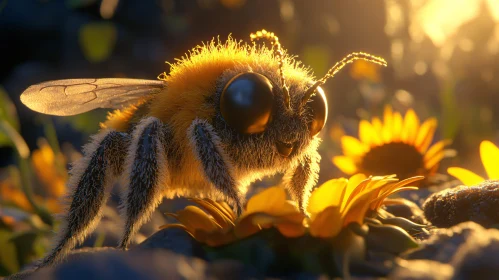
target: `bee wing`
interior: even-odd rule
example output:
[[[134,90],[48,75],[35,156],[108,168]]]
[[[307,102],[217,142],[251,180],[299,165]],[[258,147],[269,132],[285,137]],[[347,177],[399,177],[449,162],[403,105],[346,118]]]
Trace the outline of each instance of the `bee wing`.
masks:
[[[31,109],[38,112],[52,115],[63,116],[75,115],[98,108],[119,108],[137,101],[142,98],[147,98],[159,92],[166,86],[165,82],[157,80],[127,79],[123,78],[105,78],[101,79],[70,79],[51,81],[45,82],[31,86],[24,91],[20,98],[22,102]]]

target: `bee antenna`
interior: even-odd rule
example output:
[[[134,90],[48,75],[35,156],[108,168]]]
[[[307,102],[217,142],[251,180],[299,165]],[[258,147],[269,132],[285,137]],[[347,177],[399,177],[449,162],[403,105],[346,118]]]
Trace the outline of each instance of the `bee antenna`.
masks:
[[[279,62],[279,73],[281,81],[281,86],[283,91],[285,95],[285,101],[287,108],[291,109],[290,101],[290,97],[289,90],[286,84],[283,71],[284,57],[284,53],[278,37],[273,32],[269,32],[263,28],[262,30],[255,33],[250,34],[251,41],[262,39],[266,39],[266,40],[270,41],[271,45],[276,47],[274,50],[278,58]]]
[[[355,52],[348,55],[339,61],[335,63],[333,67],[329,69],[325,76],[320,79],[313,84],[306,92],[302,100],[302,105],[306,103],[313,94],[317,88],[319,86],[325,83],[328,79],[333,77],[343,68],[348,64],[353,62],[357,60],[363,60],[387,67],[387,62],[383,58],[372,55],[367,53],[361,52]]]

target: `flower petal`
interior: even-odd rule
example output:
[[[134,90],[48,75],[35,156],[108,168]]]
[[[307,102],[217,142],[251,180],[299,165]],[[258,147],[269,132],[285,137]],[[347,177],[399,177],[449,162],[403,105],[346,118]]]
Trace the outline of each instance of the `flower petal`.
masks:
[[[228,229],[229,227],[233,227],[234,225],[233,221],[226,215],[219,205],[213,203],[210,200],[193,198],[189,200],[191,200],[198,204],[199,205],[214,218],[219,225],[224,229]]]
[[[352,158],[347,156],[335,156],[332,161],[341,171],[347,174],[353,174],[357,172],[357,167]]]
[[[477,184],[483,181],[485,179],[478,175],[473,172],[463,168],[457,167],[451,167],[447,169],[447,171],[450,175],[455,177],[459,180],[465,185],[470,186]]]
[[[341,211],[345,207],[347,203],[350,199],[355,189],[359,186],[361,182],[367,179],[367,176],[361,173],[352,176],[348,179],[348,183],[344,193],[341,205]]]
[[[333,179],[326,182],[312,192],[307,209],[311,216],[313,217],[328,207],[333,206],[340,206],[348,183],[348,180],[344,178],[340,178],[338,179]]]
[[[281,206],[283,205],[286,200],[286,194],[284,188],[277,186],[275,187],[270,187],[253,196],[248,202],[247,205],[245,215],[258,212],[268,213],[272,213],[278,211]]]
[[[367,148],[364,143],[363,143],[356,138],[351,136],[345,136],[341,137],[342,150],[344,155],[347,156],[359,157],[364,155],[366,153],[367,149]]]
[[[438,124],[437,120],[434,118],[429,118],[431,119],[427,119],[421,126],[420,129],[416,138],[415,145],[417,148],[421,153],[425,153],[431,143]]]
[[[402,132],[403,121],[400,112],[396,112],[394,113],[393,114],[393,118],[392,137],[392,141],[396,142],[399,141],[400,141]]]
[[[382,141],[377,132],[374,128],[371,123],[366,120],[361,120],[359,124],[359,137],[362,143],[366,144],[371,147],[374,146],[378,146],[382,144]]]
[[[483,165],[490,180],[494,180],[499,179],[499,167],[498,163],[499,155],[499,148],[489,141],[482,141],[480,145],[480,154]]]
[[[199,208],[195,206],[188,206],[181,210],[177,211],[177,220],[187,228],[189,229],[189,231],[194,233],[198,230],[203,230],[209,232],[217,230],[221,228],[212,217],[208,216],[208,214]]]
[[[384,124],[383,128],[382,133],[383,142],[386,143],[392,142],[392,138],[393,136],[392,132],[393,122],[393,114],[392,109],[390,105],[386,105],[388,106],[385,106],[384,115]]]
[[[306,228],[301,224],[294,223],[288,222],[282,222],[284,223],[279,223],[275,225],[282,235],[283,235],[290,238],[294,238],[299,237],[305,234],[306,230]]]
[[[441,140],[436,143],[430,147],[428,151],[426,152],[424,156],[424,160],[425,162],[429,160],[438,154],[440,153],[444,154],[443,153],[444,148],[452,143],[452,141],[448,139],[444,139],[446,140]]]
[[[323,211],[318,214],[312,221],[310,225],[310,234],[315,237],[327,238],[336,236],[340,232],[342,228],[343,221],[341,215],[339,207],[333,206],[327,208]]]
[[[418,131],[419,127],[419,119],[417,115],[414,111],[413,109],[409,109],[406,113],[405,115],[402,133],[401,138],[402,142],[409,144],[413,144],[417,136]]]

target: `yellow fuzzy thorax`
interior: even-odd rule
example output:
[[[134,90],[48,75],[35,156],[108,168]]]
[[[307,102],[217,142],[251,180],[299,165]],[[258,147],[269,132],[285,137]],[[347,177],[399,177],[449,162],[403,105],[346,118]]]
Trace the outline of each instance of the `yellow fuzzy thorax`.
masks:
[[[210,122],[215,113],[215,107],[210,105],[206,102],[215,94],[217,82],[226,70],[233,70],[241,67],[252,71],[264,74],[264,72],[271,73],[278,77],[279,69],[279,62],[273,49],[267,47],[262,43],[245,43],[229,37],[225,42],[215,39],[196,47],[174,63],[170,63],[170,74],[163,73],[157,78],[166,82],[166,88],[151,99],[147,103],[148,109],[146,115],[155,117],[167,124],[174,132],[175,137],[178,143],[184,143],[187,129],[193,120],[197,118],[204,119]],[[291,56],[284,54],[283,59],[283,72],[287,85],[300,84],[312,81],[311,71]],[[137,109],[136,105],[110,113],[106,122],[101,124],[101,128],[111,128],[121,131],[126,130],[129,121],[133,118]],[[274,82],[279,83],[276,79]]]
[[[171,65],[170,74],[163,73],[158,77],[167,83],[165,91],[160,93],[150,104],[149,115],[154,116],[171,126],[176,134],[184,134],[192,121],[196,118],[204,119],[210,122],[215,113],[215,106],[207,106],[207,100],[215,95],[217,81],[224,72],[239,67],[245,67],[255,72],[269,71],[278,75],[278,61],[273,51],[262,44],[248,44],[237,41],[229,37],[224,43],[217,39],[197,47]],[[309,71],[291,57],[286,55],[283,62],[283,71],[288,84],[307,81],[311,80]]]

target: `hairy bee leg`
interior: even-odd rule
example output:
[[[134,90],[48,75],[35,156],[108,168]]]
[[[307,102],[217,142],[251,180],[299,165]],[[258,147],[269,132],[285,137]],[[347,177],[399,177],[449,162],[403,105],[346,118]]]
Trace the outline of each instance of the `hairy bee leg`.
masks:
[[[306,209],[308,205],[308,201],[311,194],[313,188],[317,182],[319,175],[319,163],[321,158],[319,154],[316,150],[312,150],[314,151],[306,155],[302,161],[295,168],[288,171],[283,178],[284,184],[290,193],[293,200],[298,202],[300,208],[303,213],[306,213]]]
[[[126,249],[130,242],[132,237],[149,218],[161,201],[163,196],[161,191],[166,184],[166,180],[168,175],[168,165],[166,157],[165,148],[169,137],[171,141],[171,134],[167,127],[159,120],[153,117],[150,117],[143,120],[138,124],[133,133],[133,137],[125,164],[125,174],[128,174],[128,178],[125,191],[122,202],[122,214],[125,220],[125,225],[123,234],[118,247],[122,249]]]
[[[188,135],[195,154],[201,163],[206,178],[220,191],[230,199],[238,215],[242,212],[243,198],[242,194],[238,190],[237,184],[232,175],[233,166],[225,154],[220,144],[220,139],[216,134],[213,127],[207,122],[203,120],[195,119],[188,130]]]
[[[83,241],[87,234],[93,231],[101,217],[103,207],[107,200],[112,182],[117,176],[121,174],[123,168],[126,148],[129,142],[129,134],[109,130],[105,130],[93,137],[92,141],[84,147],[84,156],[79,161],[74,163],[71,172],[71,177],[67,184],[69,188],[74,189],[70,196],[71,201],[67,213],[63,217],[56,245],[53,249],[40,263],[39,267],[46,266],[58,261],[70,250]]]

